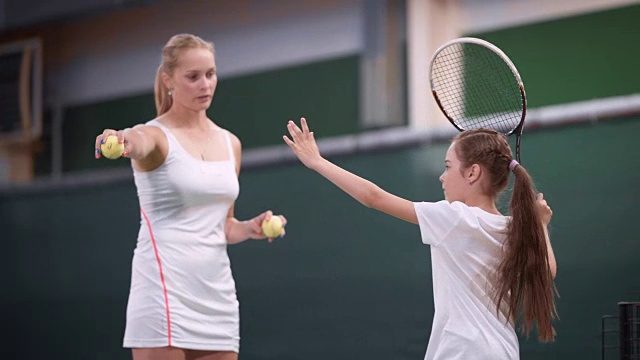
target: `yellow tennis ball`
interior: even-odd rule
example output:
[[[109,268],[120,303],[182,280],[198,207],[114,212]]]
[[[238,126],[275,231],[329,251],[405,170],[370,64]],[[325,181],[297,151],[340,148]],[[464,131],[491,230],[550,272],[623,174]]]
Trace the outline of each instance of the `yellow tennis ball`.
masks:
[[[271,238],[277,237],[281,235],[284,228],[281,218],[278,216],[272,216],[269,221],[263,221],[262,226],[263,233],[268,237]]]
[[[119,143],[118,137],[114,135],[110,135],[101,146],[101,154],[105,157],[109,159],[116,159],[122,156],[124,149],[124,144]]]

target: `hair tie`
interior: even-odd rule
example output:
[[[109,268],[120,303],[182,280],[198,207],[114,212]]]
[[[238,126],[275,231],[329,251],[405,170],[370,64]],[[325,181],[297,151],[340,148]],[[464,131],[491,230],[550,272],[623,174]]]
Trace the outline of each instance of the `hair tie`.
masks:
[[[519,165],[518,161],[516,161],[515,159],[511,161],[508,167],[510,171],[512,171]]]

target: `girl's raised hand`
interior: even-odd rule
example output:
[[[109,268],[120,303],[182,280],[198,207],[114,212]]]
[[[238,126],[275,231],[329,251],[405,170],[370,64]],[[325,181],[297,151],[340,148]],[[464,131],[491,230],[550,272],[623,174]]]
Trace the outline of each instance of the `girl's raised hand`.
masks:
[[[287,128],[290,135],[291,139],[285,135],[283,137],[284,141],[290,147],[301,162],[309,168],[313,169],[315,164],[322,159],[318,147],[314,138],[314,134],[309,129],[305,118],[301,118],[300,123],[300,127],[290,120],[287,124]]]

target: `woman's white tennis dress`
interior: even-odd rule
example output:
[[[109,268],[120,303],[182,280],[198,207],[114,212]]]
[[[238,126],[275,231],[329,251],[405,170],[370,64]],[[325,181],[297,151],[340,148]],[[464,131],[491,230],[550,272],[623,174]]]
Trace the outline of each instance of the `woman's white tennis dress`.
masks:
[[[141,209],[141,225],[132,263],[132,273],[123,346],[129,348],[146,348],[170,346],[188,349],[239,352],[239,307],[228,255],[224,226],[228,210],[238,196],[239,186],[235,168],[235,162],[229,133],[224,131],[230,157],[227,161],[208,162],[197,159],[186,152],[168,128],[153,120],[146,124],[160,127],[168,138],[169,149],[165,164],[150,172],[133,172]]]

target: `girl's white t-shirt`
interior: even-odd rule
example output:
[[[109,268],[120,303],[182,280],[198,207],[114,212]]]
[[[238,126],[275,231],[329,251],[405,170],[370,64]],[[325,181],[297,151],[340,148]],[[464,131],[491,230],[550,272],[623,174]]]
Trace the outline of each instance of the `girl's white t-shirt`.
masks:
[[[431,246],[434,305],[435,310],[432,329],[425,360],[465,360],[469,359],[482,360],[519,359],[519,344],[513,325],[506,321],[502,312],[498,315],[493,297],[490,279],[498,265],[501,257],[508,217],[489,213],[476,207],[470,207],[460,202],[439,201],[434,203],[426,202],[418,202],[414,203],[423,242]]]

